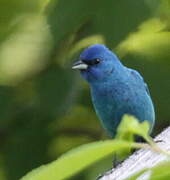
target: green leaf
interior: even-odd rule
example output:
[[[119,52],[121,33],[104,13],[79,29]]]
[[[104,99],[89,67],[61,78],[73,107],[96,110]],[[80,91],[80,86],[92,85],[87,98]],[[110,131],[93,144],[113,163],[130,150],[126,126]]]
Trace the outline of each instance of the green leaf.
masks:
[[[55,43],[63,39],[66,39],[64,38],[69,36],[67,35],[74,32],[75,33],[78,29],[82,25],[89,19],[89,17],[91,10],[91,5],[90,7],[91,1],[87,0],[82,0],[80,4],[79,0],[69,0],[71,1],[63,0],[54,0],[49,3],[49,6],[46,11],[48,16],[49,23],[51,27],[51,31],[54,37],[54,41]]]
[[[150,180],[166,180],[170,179],[170,161],[162,163],[161,163],[157,166],[153,168],[152,167],[152,171],[151,175]]]
[[[160,61],[165,60],[166,62],[169,58],[170,46],[170,33],[167,29],[167,31],[164,30],[167,28],[167,24],[159,19],[155,18],[147,20],[138,27],[138,31],[130,34],[129,35],[125,40],[120,43],[116,49],[117,53],[121,55],[119,56],[124,56],[128,54],[133,54],[142,56],[149,60],[154,60]]]
[[[148,136],[149,128],[149,123],[146,121],[145,121],[141,123],[133,116],[129,115],[124,115],[121,123],[118,128],[117,134],[117,138],[120,139],[126,139],[130,141],[134,140],[133,139],[133,135],[135,134],[136,135],[142,136],[144,138]]]
[[[44,16],[40,15],[28,15],[30,16],[25,16],[24,20],[19,26],[17,31],[10,36],[7,40],[2,43],[0,50],[0,84],[6,84],[17,83],[21,81],[25,78],[29,76],[42,70],[46,65],[48,58],[49,53],[51,46],[51,38],[49,30],[46,23],[46,19]]]
[[[63,0],[54,0],[50,2],[49,6],[46,10],[49,22],[50,28],[54,38],[55,43],[65,39],[67,42],[69,34],[76,34],[76,40],[89,36],[89,35],[100,34],[104,35],[106,40],[110,47],[113,47],[123,39],[124,39],[128,33],[134,31],[135,27],[150,15],[150,10],[142,0],[130,0],[126,1],[122,0],[118,1],[100,1],[94,0],[93,2],[89,0],[82,0],[81,3],[77,0],[69,0],[71,1]],[[128,14],[128,20],[126,20],[127,12]],[[135,13],[138,16],[134,16]]]
[[[139,177],[144,173],[145,173],[147,169],[144,169],[134,175],[130,177],[127,179],[125,180],[135,180]]]
[[[163,21],[170,25],[170,21],[169,23],[170,17],[170,0],[145,0],[148,5],[152,10],[154,15],[158,17],[159,16],[162,20],[163,18]]]
[[[122,119],[121,123],[118,128],[116,138],[122,140],[126,140],[130,142],[132,142],[134,139],[134,135],[138,135],[141,136],[146,139],[150,142],[150,138],[148,137],[149,125],[146,121],[145,121],[141,123],[133,116],[129,115],[124,115]],[[120,158],[118,159],[122,158],[127,157],[128,153],[129,155],[131,151],[131,148],[124,150],[123,148],[121,151],[117,152],[117,156]]]
[[[32,0],[28,1],[16,0],[13,1],[9,0],[1,0],[0,3],[0,9],[1,7],[0,14],[0,28],[1,26],[0,33],[0,43],[8,38],[10,34],[16,31],[18,27],[19,22],[23,22],[24,20],[23,18],[24,16],[32,13],[33,14],[37,14],[42,11],[43,11],[48,2],[48,0],[38,0],[36,1]]]
[[[145,173],[151,173],[150,178],[149,176],[149,180],[168,180],[170,177],[170,161],[166,162],[163,162],[156,166],[152,168],[147,168],[143,169],[139,172],[127,179],[128,180],[135,180]]]
[[[65,179],[71,176],[72,176],[81,170],[82,170],[90,165],[115,152],[121,149],[123,149],[131,147],[138,147],[138,145],[134,143],[129,143],[125,141],[117,140],[107,140],[109,141],[104,141],[96,142],[85,145],[83,145],[77,148],[72,150],[65,154],[55,161],[47,165],[42,166],[36,169],[29,173],[20,180],[47,180],[50,176],[50,180],[60,180]]]

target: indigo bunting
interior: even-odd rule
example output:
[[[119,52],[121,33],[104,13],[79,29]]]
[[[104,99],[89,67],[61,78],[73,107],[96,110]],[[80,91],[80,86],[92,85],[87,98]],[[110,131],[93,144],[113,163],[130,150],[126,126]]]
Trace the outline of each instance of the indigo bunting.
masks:
[[[76,69],[80,70],[82,77],[89,83],[90,87],[91,95],[93,104],[96,112],[103,126],[106,130],[110,136],[115,137],[117,128],[124,114],[134,115],[140,122],[146,120],[149,122],[150,128],[149,134],[151,132],[154,125],[155,118],[155,114],[153,105],[147,85],[144,81],[141,75],[135,70],[128,68],[122,64],[116,55],[110,50],[105,46],[100,44],[96,44],[87,48],[81,53],[78,61],[73,64],[72,69]]]

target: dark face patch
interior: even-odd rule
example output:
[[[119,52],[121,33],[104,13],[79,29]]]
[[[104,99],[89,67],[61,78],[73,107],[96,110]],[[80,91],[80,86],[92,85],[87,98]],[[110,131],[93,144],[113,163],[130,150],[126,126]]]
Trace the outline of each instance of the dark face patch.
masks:
[[[92,66],[100,63],[101,60],[98,58],[90,60],[82,60],[84,63],[90,66]]]

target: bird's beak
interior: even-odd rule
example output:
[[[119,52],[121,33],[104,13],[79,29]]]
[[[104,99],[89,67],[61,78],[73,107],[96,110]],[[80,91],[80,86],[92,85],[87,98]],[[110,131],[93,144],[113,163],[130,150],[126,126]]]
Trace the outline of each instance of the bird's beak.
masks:
[[[80,61],[75,62],[72,67],[72,69],[85,70],[88,68],[88,65],[83,62],[84,61],[78,60]]]

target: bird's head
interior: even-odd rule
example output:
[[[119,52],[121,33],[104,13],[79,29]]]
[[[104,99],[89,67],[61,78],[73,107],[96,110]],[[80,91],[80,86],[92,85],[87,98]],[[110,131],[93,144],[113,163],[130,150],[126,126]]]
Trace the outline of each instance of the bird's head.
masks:
[[[89,83],[106,81],[109,77],[112,73],[113,74],[117,67],[119,67],[121,64],[119,60],[117,59],[116,55],[111,52],[106,46],[99,44],[95,44],[97,45],[93,45],[87,48],[81,53],[78,61],[73,64],[72,69],[79,69],[84,79],[86,79]]]

